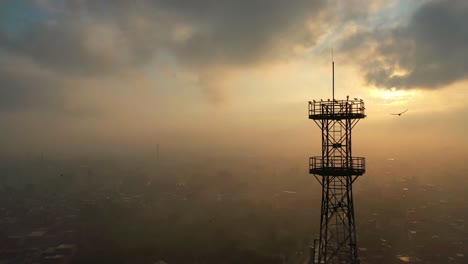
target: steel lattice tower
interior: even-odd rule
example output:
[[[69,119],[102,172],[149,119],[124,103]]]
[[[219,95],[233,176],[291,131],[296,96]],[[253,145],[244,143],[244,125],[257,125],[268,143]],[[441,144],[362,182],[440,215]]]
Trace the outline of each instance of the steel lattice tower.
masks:
[[[334,81],[333,79],[333,99],[325,101],[309,101],[308,116],[320,127],[322,134],[322,155],[309,158],[309,170],[322,186],[322,195],[320,229],[320,238],[314,241],[314,246],[311,251],[310,263],[324,263],[355,264],[360,262],[358,257],[356,239],[352,184],[357,178],[365,173],[365,159],[361,157],[352,157],[351,131],[359,120],[366,117],[364,104],[363,100],[358,99],[334,100]]]

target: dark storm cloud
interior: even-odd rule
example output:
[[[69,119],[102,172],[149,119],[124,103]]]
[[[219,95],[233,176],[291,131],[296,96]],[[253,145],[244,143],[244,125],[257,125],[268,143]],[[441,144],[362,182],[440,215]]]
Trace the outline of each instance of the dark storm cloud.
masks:
[[[31,25],[27,33],[19,38],[12,38],[4,31],[0,31],[0,47],[10,52],[30,57],[39,63],[58,71],[91,74],[98,74],[126,67],[133,67],[152,59],[155,52],[162,49],[171,53],[183,66],[194,67],[218,65],[241,65],[258,62],[268,56],[278,57],[272,51],[286,52],[277,45],[282,42],[291,42],[290,37],[302,37],[304,41],[313,43],[316,37],[310,32],[306,32],[306,18],[319,14],[325,5],[323,0],[271,1],[258,0],[250,1],[139,1],[135,3],[128,1],[74,1],[61,6],[63,12],[56,18]],[[178,27],[185,27],[186,32],[183,40],[176,40]],[[99,46],[99,42],[113,45],[107,49]],[[49,6],[58,5],[52,0]]]
[[[29,15],[18,15],[17,20],[25,20],[20,23],[0,19],[0,59],[6,60],[2,54],[8,54],[8,58],[21,58],[53,72],[63,79],[80,79],[119,76],[126,71],[139,69],[151,63],[162,54],[175,62],[180,70],[189,71],[198,77],[200,87],[212,101],[222,101],[225,81],[231,70],[271,63],[291,57],[293,46],[314,47],[319,36],[325,32],[330,24],[339,22],[332,20],[330,15],[333,11],[336,20],[347,20],[366,15],[366,8],[346,8],[347,4],[338,4],[334,1],[329,2],[322,0],[296,0],[292,1],[274,0],[206,0],[194,1],[172,0],[138,1],[116,0],[81,0],[69,1],[39,0],[25,3],[34,6],[27,11],[36,18],[30,21],[24,18]],[[26,87],[27,72],[20,80],[14,81],[15,75],[8,76],[8,88],[23,87],[9,92],[23,98],[35,97],[36,89]],[[48,87],[61,84],[62,82],[44,80]],[[349,5],[354,7],[359,0],[353,0]],[[22,9],[14,8],[10,12],[20,12]],[[16,24],[21,24],[21,31],[17,30]],[[334,8],[341,5],[339,10]],[[19,95],[25,93],[24,97]]]
[[[369,55],[360,61],[364,71],[365,77],[369,83],[382,87],[415,88],[435,89],[468,78],[468,18],[468,2],[460,0],[438,1],[430,2],[422,6],[414,13],[406,26],[401,26],[388,30],[375,30],[371,32],[360,32],[350,37],[343,43],[342,50],[354,55],[362,53]],[[402,71],[406,74],[394,75],[394,71]],[[371,53],[367,52],[374,44],[376,48]]]
[[[7,64],[6,63],[0,64],[0,111],[5,112],[12,112],[26,110],[44,110],[57,109],[62,107],[63,100],[61,90],[59,89],[63,84],[59,79],[51,77],[48,73],[40,72],[36,71],[32,72],[23,68],[24,64],[20,62],[11,62]]]
[[[264,57],[276,58],[279,54],[275,55],[273,52],[283,53],[287,50],[280,50],[280,41],[289,42],[298,40],[290,38],[304,37],[313,43],[315,39],[314,32],[306,32],[306,19],[318,15],[324,6],[324,1],[268,1],[256,0],[254,1],[197,1],[190,4],[186,1],[161,1],[161,5],[176,13],[181,18],[192,24],[199,26],[201,30],[186,42],[175,46],[176,52],[181,60],[196,65],[225,63],[230,64],[245,64],[254,63],[267,58]]]
[[[18,40],[12,39],[4,35],[0,35],[0,47],[9,52],[23,57],[27,57],[37,63],[57,71],[68,73],[74,72],[75,73],[97,74],[117,68],[118,62],[104,56],[98,52],[94,52],[85,46],[84,41],[87,39],[83,28],[78,25],[66,23],[59,25],[38,25],[31,28],[27,35],[23,36]]]
[[[320,24],[320,15],[326,9],[324,0],[268,1],[264,0],[240,1],[221,0],[217,1],[206,0],[198,1],[123,1],[93,1],[77,1],[36,1],[35,20],[31,22],[18,15],[16,19],[21,19],[21,30],[17,31],[17,21],[0,20],[0,58],[4,59],[17,57],[28,60],[65,78],[98,78],[109,74],[118,75],[127,70],[141,67],[151,62],[161,52],[170,55],[181,69],[190,71],[199,76],[202,90],[212,94],[207,98],[221,98],[223,88],[217,87],[221,82],[212,82],[208,81],[222,79],[219,73],[228,72],[231,67],[243,67],[276,60],[285,56],[291,49],[291,44],[297,42],[310,46],[315,42],[319,32],[310,29],[311,24]],[[40,89],[28,88],[27,76],[12,75],[1,77],[8,82],[8,88],[2,88],[4,93],[11,99],[8,104],[12,104],[20,98],[36,98],[41,102]],[[44,88],[61,83],[44,80]],[[16,7],[10,12],[19,12]],[[4,89],[16,89],[10,92]],[[5,58],[1,54],[9,54]],[[15,81],[15,77],[22,78]]]

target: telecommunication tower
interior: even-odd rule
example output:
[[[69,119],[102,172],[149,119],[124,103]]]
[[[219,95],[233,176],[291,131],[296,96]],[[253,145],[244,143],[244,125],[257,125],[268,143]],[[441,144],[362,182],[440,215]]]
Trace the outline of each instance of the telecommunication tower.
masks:
[[[365,157],[352,157],[351,131],[359,120],[366,117],[363,99],[350,100],[348,96],[345,100],[336,100],[334,94],[334,63],[332,59],[332,85],[333,93],[332,100],[308,101],[308,115],[318,126],[321,130],[322,151],[321,156],[309,157],[309,171],[322,186],[322,194],[320,228],[320,234],[318,239],[314,240],[314,245],[311,249],[310,263],[356,264],[360,262],[357,249],[354,210],[352,186],[355,180],[365,173]]]

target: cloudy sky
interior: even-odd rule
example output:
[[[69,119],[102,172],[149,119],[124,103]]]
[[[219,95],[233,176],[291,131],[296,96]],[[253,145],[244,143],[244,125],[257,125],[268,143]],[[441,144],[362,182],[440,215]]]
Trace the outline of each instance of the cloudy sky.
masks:
[[[158,143],[167,150],[176,153],[223,155],[272,155],[276,153],[304,156],[319,154],[319,130],[306,115],[308,100],[331,97],[331,48],[334,52],[337,97],[356,97],[365,99],[368,117],[356,126],[354,150],[363,155],[406,155],[408,149],[437,156],[452,153],[462,157],[467,155],[468,91],[468,2],[463,0],[432,1],[418,0],[341,1],[303,0],[288,1],[276,0],[133,0],[2,0],[0,4],[0,92],[1,152],[5,155],[36,155],[40,153],[59,155],[150,151]],[[400,118],[389,115],[406,109],[410,110]]]

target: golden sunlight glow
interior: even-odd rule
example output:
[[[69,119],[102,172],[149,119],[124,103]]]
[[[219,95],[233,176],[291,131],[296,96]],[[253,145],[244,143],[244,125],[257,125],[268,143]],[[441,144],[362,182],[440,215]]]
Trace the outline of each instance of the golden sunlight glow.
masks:
[[[390,77],[403,77],[408,75],[409,73],[410,72],[404,69],[396,69]],[[392,89],[394,89],[393,87]]]
[[[389,90],[387,89],[374,89],[370,90],[370,95],[375,98],[384,101],[381,103],[390,104],[405,104],[412,98],[416,95],[416,91],[400,90],[395,89],[397,88],[393,88]]]

